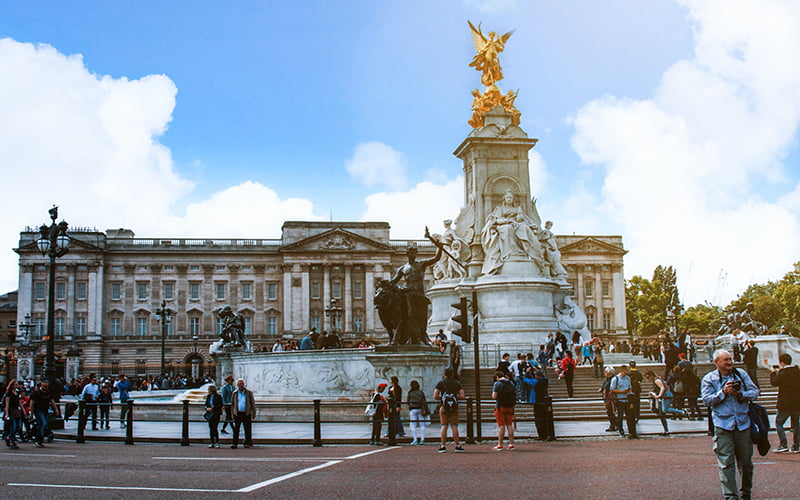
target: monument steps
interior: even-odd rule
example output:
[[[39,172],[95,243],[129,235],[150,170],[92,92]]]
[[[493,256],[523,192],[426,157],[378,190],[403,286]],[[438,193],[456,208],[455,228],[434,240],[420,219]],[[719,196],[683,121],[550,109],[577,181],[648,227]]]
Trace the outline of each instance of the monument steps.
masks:
[[[574,395],[573,399],[568,399],[566,385],[563,379],[557,379],[551,367],[546,370],[550,383],[550,394],[553,398],[554,419],[563,421],[574,420],[603,420],[607,418],[606,411],[601,395],[597,392],[603,381],[593,377],[593,368],[588,366],[578,366],[573,383]],[[493,420],[494,403],[491,399],[491,390],[494,380],[494,369],[485,368],[481,370],[481,392],[482,406],[481,419]],[[769,385],[769,370],[759,368],[758,377],[761,384],[761,394],[758,401],[772,415],[776,413],[777,395],[777,388]],[[475,398],[474,370],[466,369],[461,372],[461,379],[466,395]],[[516,410],[518,417],[526,419],[533,418],[533,405],[522,403],[517,405]],[[640,402],[640,415],[644,418],[656,418],[656,415],[649,411],[649,398],[643,397]],[[663,374],[664,364],[650,364],[637,367],[640,371],[645,372],[651,369],[657,373]],[[703,376],[714,368],[713,364],[699,364],[694,367],[699,376]],[[646,380],[643,384],[643,394],[649,393],[650,385]],[[706,409],[702,402],[698,402],[698,406],[705,416]]]

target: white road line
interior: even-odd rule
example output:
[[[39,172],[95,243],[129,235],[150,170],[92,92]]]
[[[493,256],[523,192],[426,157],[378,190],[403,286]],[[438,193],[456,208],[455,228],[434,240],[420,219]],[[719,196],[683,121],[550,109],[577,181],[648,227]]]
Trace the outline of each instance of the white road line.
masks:
[[[239,490],[211,489],[174,488],[137,487],[112,486],[77,485],[55,484],[21,483],[8,483],[7,486],[26,486],[50,488],[90,489],[105,490],[126,490],[149,491],[202,492],[236,492]]]
[[[190,461],[212,461],[216,462],[221,461],[243,461],[252,462],[256,461],[267,462],[310,462],[321,462],[333,460],[343,460],[348,458],[346,457],[332,457],[310,458],[289,458],[267,457],[183,457],[153,457],[154,460],[172,460],[179,461],[183,460]]]
[[[63,454],[44,454],[30,453],[32,454],[24,453],[14,453],[12,454],[0,454],[0,457],[17,457],[21,456],[40,457],[52,457],[71,458],[75,458],[77,455]]]
[[[336,464],[341,463],[341,460],[334,460],[336,461],[331,461],[312,467],[291,473],[268,480],[245,487],[234,491],[245,493],[254,491],[263,487],[267,486],[289,479]]]
[[[181,492],[191,492],[246,493],[311,472],[332,466],[346,460],[351,460],[397,448],[391,447],[353,455],[340,459],[330,459],[325,463],[297,471],[241,488],[237,490],[221,489],[177,488],[158,488],[154,487],[118,486],[77,485],[55,484],[19,483],[8,483],[7,486],[22,486],[52,488],[86,489],[101,490],[123,490],[146,491]],[[153,457],[154,459],[171,460],[206,460],[206,457]],[[246,460],[279,461],[287,461],[299,459],[266,459],[250,458]],[[233,460],[240,460],[237,458],[233,459],[217,457],[211,459],[218,460],[224,459]],[[300,459],[298,461],[323,460],[319,459]],[[69,457],[72,455],[56,455],[62,457]]]

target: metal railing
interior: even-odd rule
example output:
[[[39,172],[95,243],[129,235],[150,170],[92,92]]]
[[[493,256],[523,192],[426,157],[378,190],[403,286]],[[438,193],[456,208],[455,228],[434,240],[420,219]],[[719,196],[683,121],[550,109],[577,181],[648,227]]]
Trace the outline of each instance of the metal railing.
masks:
[[[125,410],[125,431],[124,444],[135,445],[137,424],[154,423],[181,423],[180,446],[190,446],[190,423],[207,423],[202,414],[205,410],[205,403],[186,400],[176,403],[137,402],[130,399],[123,403],[92,403],[81,400],[77,402],[78,423],[75,438],[75,443],[86,443],[87,437],[85,430],[91,416],[94,422],[94,412],[102,406],[122,406]],[[324,445],[323,424],[368,424],[372,418],[364,415],[365,402],[323,401],[319,399],[303,402],[256,403],[256,409],[267,415],[279,415],[281,409],[289,418],[272,418],[268,420],[252,420],[253,427],[280,424],[295,424],[308,425],[312,430],[311,444],[316,447]],[[535,438],[555,440],[555,434],[552,398],[548,399],[534,410],[538,417],[518,415],[515,419],[516,423],[537,423],[535,436],[532,431],[529,436],[518,433],[519,438]],[[484,421],[481,415],[494,406],[494,401],[483,403],[479,412],[472,397],[468,397],[459,404],[464,407],[464,423],[466,427],[466,444],[472,444],[483,439],[481,428]],[[388,423],[388,429],[396,429],[398,414],[389,410],[389,417],[382,421]],[[387,402],[376,402],[379,413],[386,404],[391,408],[409,403],[405,402],[396,403],[391,397]],[[394,432],[388,432],[388,445],[397,445],[397,438]],[[428,414],[433,417],[439,413],[437,403],[428,403],[429,407],[436,406],[437,410]],[[412,422],[408,417],[399,421],[405,425]],[[206,433],[203,437],[194,436],[195,440],[208,438]],[[178,417],[166,419],[165,415]],[[109,416],[109,421],[118,420]],[[326,438],[331,442],[337,438]],[[140,436],[140,440],[149,436]]]

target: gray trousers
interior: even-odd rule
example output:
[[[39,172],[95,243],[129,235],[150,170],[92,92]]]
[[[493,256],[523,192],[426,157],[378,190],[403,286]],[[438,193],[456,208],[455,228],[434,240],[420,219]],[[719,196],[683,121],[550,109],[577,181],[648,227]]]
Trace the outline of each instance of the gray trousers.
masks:
[[[725,499],[739,499],[736,474],[738,468],[741,474],[741,493],[749,497],[752,491],[754,465],[752,461],[753,445],[749,429],[729,431],[716,427],[713,442],[713,449],[717,456],[721,488]]]
[[[775,420],[776,431],[779,439],[780,446],[788,447],[786,433],[783,427],[787,419],[790,419],[792,434],[793,432],[793,448],[800,447],[800,414],[787,412],[783,410],[778,410]]]

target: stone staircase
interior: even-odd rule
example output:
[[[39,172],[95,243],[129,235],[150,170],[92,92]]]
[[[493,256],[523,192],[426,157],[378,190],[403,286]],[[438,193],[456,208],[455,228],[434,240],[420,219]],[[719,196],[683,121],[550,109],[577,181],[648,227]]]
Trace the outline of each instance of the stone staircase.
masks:
[[[549,391],[553,399],[553,410],[555,421],[602,420],[606,418],[606,412],[601,395],[598,391],[602,384],[602,378],[593,378],[593,367],[579,366],[576,372],[573,384],[574,398],[570,400],[567,395],[566,384],[563,379],[557,379],[551,367],[545,371],[550,382]],[[491,398],[491,391],[494,379],[494,369],[481,369],[481,420],[493,420],[494,402]],[[776,413],[777,388],[769,385],[769,370],[759,368],[758,377],[761,388],[761,395],[757,401],[772,415]],[[474,398],[476,394],[473,369],[465,369],[460,376],[466,395]],[[651,369],[657,373],[663,375],[664,364],[644,364],[637,361],[637,369],[643,373]],[[643,396],[640,403],[640,418],[658,418],[649,409],[649,400]],[[519,418],[533,418],[533,409],[531,404],[518,404],[516,412]],[[701,377],[715,368],[713,364],[700,364],[695,366],[696,373]],[[645,380],[642,387],[644,396],[651,389],[651,384]],[[698,406],[705,416],[706,407],[699,401]],[[626,359],[631,360],[630,354]]]

